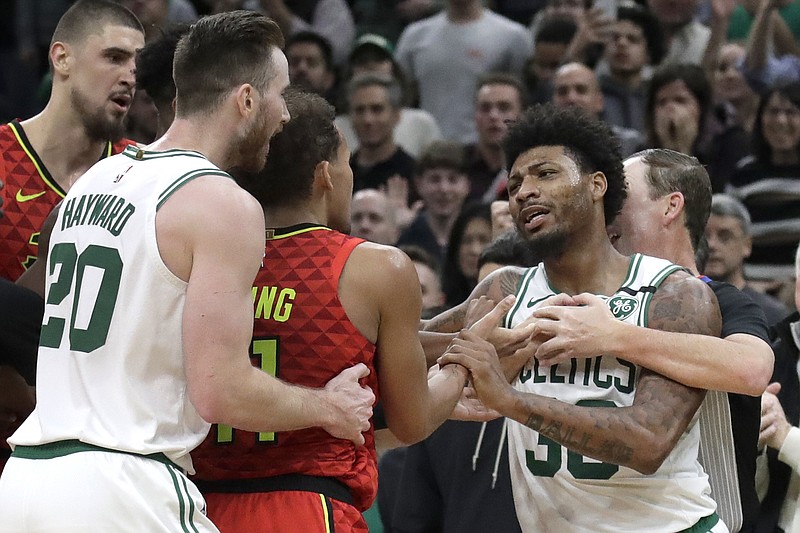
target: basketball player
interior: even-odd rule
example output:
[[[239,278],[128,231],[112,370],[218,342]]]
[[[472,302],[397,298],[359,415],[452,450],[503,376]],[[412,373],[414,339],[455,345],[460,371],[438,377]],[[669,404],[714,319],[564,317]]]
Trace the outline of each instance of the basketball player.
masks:
[[[416,442],[430,434],[452,411],[466,378],[466,369],[455,364],[442,368],[426,386],[426,363],[416,332],[421,310],[421,295],[415,267],[407,256],[395,248],[368,242],[339,232],[349,230],[353,179],[347,142],[334,125],[335,109],[317,94],[299,94],[290,99],[291,122],[273,140],[266,169],[245,185],[264,205],[267,227],[266,263],[257,276],[254,287],[256,320],[252,349],[253,361],[261,368],[289,382],[317,388],[345,367],[363,363],[371,369],[366,383],[380,394],[389,428],[402,442]],[[318,430],[253,434],[215,425],[195,455],[198,484],[207,499],[209,517],[226,533],[265,531],[275,533],[303,531],[368,531],[361,513],[371,505],[377,489],[376,459],[372,428],[366,435],[366,446],[359,447]],[[486,335],[512,305],[508,299],[478,323],[476,332]],[[496,356],[488,341],[460,338],[454,343],[483,357]]]
[[[288,69],[277,24],[253,11],[237,11],[200,19],[181,41],[175,54],[174,75],[177,91],[176,119],[165,135],[146,150],[130,146],[123,153],[100,162],[72,186],[61,207],[50,242],[45,313],[40,342],[36,409],[9,441],[15,450],[0,480],[0,531],[100,531],[131,532],[218,531],[203,514],[205,504],[198,490],[184,475],[193,471],[189,453],[207,436],[210,421],[253,431],[283,431],[318,425],[335,436],[363,444],[375,395],[357,382],[369,374],[365,364],[345,369],[319,390],[290,386],[252,367],[247,356],[252,330],[252,283],[264,252],[264,221],[260,205],[237,185],[223,169],[238,167],[255,171],[264,166],[270,137],[289,119],[282,93],[288,84]]]
[[[534,361],[526,364],[510,386],[497,361],[480,361],[465,354],[445,354],[441,363],[457,362],[469,368],[476,393],[486,405],[510,419],[508,431],[512,485],[518,518],[524,532],[601,531],[728,531],[716,514],[706,476],[697,460],[699,429],[694,416],[706,393],[680,384],[631,363],[597,353],[596,357],[544,369]],[[570,109],[536,106],[509,130],[506,147],[510,169],[508,188],[511,212],[517,227],[544,258],[537,268],[506,267],[489,276],[473,294],[486,293],[491,299],[515,292],[518,300],[505,320],[508,327],[523,323],[543,301],[559,292],[569,295],[594,292],[615,311],[617,319],[666,330],[716,335],[719,331],[719,312],[713,294],[704,283],[667,261],[640,255],[622,256],[611,245],[605,229],[621,209],[626,194],[619,148],[607,126]]]
[[[710,390],[701,409],[701,463],[709,474],[714,498],[719,506],[718,512],[731,531],[752,531],[759,513],[759,502],[754,485],[761,406],[760,396],[734,393],[741,387],[753,387],[769,378],[773,357],[768,341],[767,324],[763,312],[753,300],[730,284],[714,282],[705,278],[717,297],[722,315],[722,338],[700,336],[684,339],[658,331],[636,327],[616,320],[603,302],[588,295],[548,303],[552,305],[562,303],[571,307],[547,307],[537,311],[537,330],[548,339],[536,352],[537,359],[548,365],[569,362],[564,356],[580,358],[593,357],[598,351],[659,371],[680,382]],[[623,253],[643,252],[671,260],[697,275],[699,271],[694,259],[711,209],[711,184],[707,171],[695,158],[671,150],[657,149],[635,154],[624,162],[628,194],[621,213],[608,228],[616,248]]]
[[[4,199],[5,219],[0,220],[0,276],[13,281],[35,260],[40,227],[51,210],[64,196],[74,181],[99,160],[119,152],[132,142],[122,138],[125,118],[134,95],[136,50],[144,46],[144,31],[138,19],[119,3],[108,0],[79,0],[61,17],[52,37],[49,54],[53,83],[49,101],[42,113],[21,122],[16,121],[0,126],[0,177],[7,185],[0,193]]]

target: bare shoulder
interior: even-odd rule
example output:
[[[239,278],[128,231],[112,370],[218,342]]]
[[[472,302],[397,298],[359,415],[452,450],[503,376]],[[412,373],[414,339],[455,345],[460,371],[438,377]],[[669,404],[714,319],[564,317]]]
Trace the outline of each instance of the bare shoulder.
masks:
[[[528,270],[527,268],[515,266],[505,266],[493,272],[489,275],[476,287],[476,291],[471,294],[470,300],[484,295],[493,300],[498,301],[511,294],[516,294],[522,279]]]
[[[347,263],[348,277],[353,275],[365,285],[368,285],[379,292],[393,292],[399,289],[404,290],[408,289],[409,285],[416,287],[418,283],[417,275],[412,261],[404,252],[394,247],[365,241],[354,249]]]
[[[717,300],[713,292],[705,282],[685,271],[677,271],[668,276],[655,292],[651,301],[648,312],[648,321],[649,327],[669,331],[719,336],[721,329],[721,317]]]
[[[242,189],[230,178],[216,175],[205,175],[194,179],[173,193],[158,211],[156,219],[156,231],[159,250],[165,263],[175,275],[185,280],[199,259],[206,256],[220,265],[242,261],[249,265],[255,257],[257,267],[264,253],[265,226],[263,211],[259,203],[248,193]]]

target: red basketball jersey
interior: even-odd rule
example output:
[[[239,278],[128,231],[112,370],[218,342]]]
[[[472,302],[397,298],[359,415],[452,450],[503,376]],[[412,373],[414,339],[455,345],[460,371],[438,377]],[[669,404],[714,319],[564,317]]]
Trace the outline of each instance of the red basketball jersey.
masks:
[[[37,257],[39,233],[41,227],[54,206],[63,199],[65,192],[51,175],[29,142],[22,127],[17,120],[0,126],[0,179],[4,184],[4,188],[0,190],[0,196],[3,200],[2,208],[6,215],[0,219],[0,277],[15,281],[33,262]],[[120,152],[133,141],[124,139],[114,144],[108,142],[101,159]]]
[[[371,369],[365,381],[378,395],[378,384],[374,364],[375,346],[362,335],[348,318],[338,296],[339,277],[350,253],[362,241],[322,226],[305,224],[268,232],[264,262],[253,287],[255,322],[251,351],[253,364],[285,381],[309,387],[320,388],[346,368],[362,362]],[[288,432],[256,434],[214,425],[204,443],[192,453],[198,480],[232,480],[246,478],[261,478],[293,473],[336,478],[350,488],[356,507],[363,512],[371,505],[377,491],[377,471],[373,427],[365,434],[366,446],[357,447],[348,441],[334,438],[320,428]]]

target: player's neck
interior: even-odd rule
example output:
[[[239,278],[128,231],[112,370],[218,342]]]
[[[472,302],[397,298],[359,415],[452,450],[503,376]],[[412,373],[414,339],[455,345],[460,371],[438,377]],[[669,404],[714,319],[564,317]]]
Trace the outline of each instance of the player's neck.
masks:
[[[224,131],[228,129],[214,124],[219,117],[202,117],[194,116],[190,118],[176,118],[165,133],[148,147],[155,151],[164,151],[172,149],[190,150],[200,152],[211,162],[222,170],[230,170],[234,165],[232,158],[233,151],[229,142],[220,142],[220,135],[209,135],[208,132],[219,131]]]
[[[675,264],[682,266],[695,275],[699,274],[696,264],[695,256],[688,233],[685,229],[681,228],[679,233],[670,235],[669,233],[664,234],[659,240],[658,247],[652,250],[646,250],[642,253],[670,261]]]
[[[103,156],[108,141],[91,139],[79,119],[70,112],[61,111],[58,106],[50,102],[41,113],[21,123],[28,140],[53,178],[64,190],[68,190],[73,182],[84,173]]]
[[[280,228],[289,227],[301,224],[312,224],[327,225],[327,220],[325,216],[315,211],[309,204],[304,205],[294,205],[264,208],[265,224],[267,228]]]
[[[585,292],[589,293],[609,295],[619,289],[627,274],[631,258],[622,255],[613,248],[605,233],[589,234],[586,239],[572,240],[561,254],[544,259],[545,268],[550,284],[561,292],[573,295]]]

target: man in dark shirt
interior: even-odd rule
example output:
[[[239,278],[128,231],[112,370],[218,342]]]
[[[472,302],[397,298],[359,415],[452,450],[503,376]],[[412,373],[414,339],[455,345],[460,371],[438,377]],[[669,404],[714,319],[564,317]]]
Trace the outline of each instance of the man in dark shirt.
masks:
[[[394,142],[393,129],[399,121],[402,104],[402,93],[398,82],[390,77],[371,73],[357,76],[348,85],[348,100],[352,124],[359,141],[359,149],[351,155],[350,164],[354,174],[354,192],[366,188],[379,188],[385,184],[390,177],[399,176],[409,181],[414,172],[414,159]],[[411,198],[416,198],[412,192]]]
[[[744,261],[750,254],[752,249],[751,226],[750,216],[745,206],[733,197],[723,194],[715,194],[712,200],[711,214],[705,230],[705,235],[709,248],[709,256],[703,269],[706,275],[715,280],[730,283],[749,296],[760,306],[766,316],[768,325],[774,325],[790,314],[788,307],[780,301],[747,285],[744,269]]]
[[[508,123],[517,120],[524,107],[523,89],[520,81],[513,75],[498,73],[485,76],[479,81],[475,97],[475,108],[474,112],[478,141],[465,147],[465,170],[470,179],[471,187],[469,200],[489,202],[497,198],[499,192],[504,190],[507,174],[501,143],[508,129]]]

